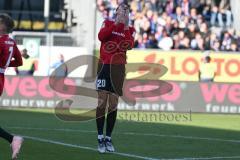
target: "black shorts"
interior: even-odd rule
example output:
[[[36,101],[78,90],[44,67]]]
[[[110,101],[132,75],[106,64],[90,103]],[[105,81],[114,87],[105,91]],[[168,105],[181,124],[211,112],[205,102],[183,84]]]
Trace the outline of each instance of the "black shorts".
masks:
[[[103,64],[99,63],[98,66],[97,75],[96,88],[98,91],[101,90],[108,91],[116,94],[120,96],[124,95],[123,94],[123,85],[125,77],[125,64]]]

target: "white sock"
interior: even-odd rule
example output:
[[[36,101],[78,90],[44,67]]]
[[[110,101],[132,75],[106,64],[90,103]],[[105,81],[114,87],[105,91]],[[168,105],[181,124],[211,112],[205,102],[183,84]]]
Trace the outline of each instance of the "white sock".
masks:
[[[105,139],[111,140],[111,137],[106,136]]]
[[[102,135],[98,135],[98,139],[103,139],[105,137]]]

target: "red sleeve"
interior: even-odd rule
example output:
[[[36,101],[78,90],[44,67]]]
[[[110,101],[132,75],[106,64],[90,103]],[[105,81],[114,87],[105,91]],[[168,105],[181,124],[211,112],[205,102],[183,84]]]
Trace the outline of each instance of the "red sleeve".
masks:
[[[107,20],[105,20],[102,25],[102,27],[99,33],[98,32],[98,37],[101,42],[107,41],[110,36],[112,35],[112,30],[113,32],[114,28],[119,28],[117,29],[123,30],[124,28],[124,24],[120,23],[117,25],[114,24],[114,21],[112,24],[111,21]]]
[[[0,42],[0,53],[1,57],[3,53],[3,45],[1,41]]]
[[[13,61],[12,59],[9,65],[9,67],[15,67],[22,66],[23,62],[22,61],[22,57],[20,52],[17,46],[15,45],[14,44],[14,48]]]
[[[130,27],[129,29],[129,33],[128,31],[129,35],[128,36],[131,43],[131,45],[129,49],[130,51],[134,46],[134,40],[136,31],[135,30],[133,27]]]
[[[109,37],[110,37],[115,26],[113,25],[115,24],[109,24],[108,20],[105,20],[102,25],[102,27],[98,35],[99,40],[102,42],[107,40],[108,38]]]

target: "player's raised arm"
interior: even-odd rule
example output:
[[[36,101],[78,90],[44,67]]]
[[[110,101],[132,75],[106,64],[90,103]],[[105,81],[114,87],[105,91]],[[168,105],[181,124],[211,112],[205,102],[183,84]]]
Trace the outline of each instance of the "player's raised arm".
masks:
[[[107,41],[110,36],[111,38],[112,33],[115,27],[119,31],[123,31],[124,29],[124,24],[126,23],[125,20],[126,22],[126,17],[125,17],[126,15],[119,15],[121,16],[117,16],[115,22],[113,23],[112,24],[110,20],[105,20],[103,23],[102,27],[98,35],[99,40],[102,42]]]
[[[105,20],[102,25],[102,27],[98,35],[99,40],[102,42],[106,41],[111,35],[113,30],[115,26],[113,22],[113,24],[108,24],[108,20]]]
[[[14,51],[13,58],[10,63],[9,66],[10,67],[15,67],[22,66],[23,63],[21,54],[19,50],[15,44],[14,49]]]
[[[129,50],[131,50],[134,46],[134,40],[136,31],[135,30],[133,27],[129,27],[129,39],[131,43],[129,44],[131,44],[128,49]]]

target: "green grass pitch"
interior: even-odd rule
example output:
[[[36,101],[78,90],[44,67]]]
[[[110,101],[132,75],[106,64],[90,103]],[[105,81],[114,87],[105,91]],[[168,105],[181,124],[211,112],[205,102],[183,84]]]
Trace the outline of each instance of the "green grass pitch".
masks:
[[[170,121],[166,120],[158,121],[149,121],[149,112],[141,112],[140,115],[145,115],[148,119],[138,118],[134,117],[130,122],[127,116],[123,117],[127,112],[129,116],[137,113],[120,111],[113,135],[113,140],[116,150],[115,154],[110,153],[100,154],[96,151],[97,140],[96,142],[96,131],[95,120],[84,122],[65,122],[57,119],[52,110],[40,109],[9,109],[0,109],[0,126],[13,133],[26,136],[19,158],[19,160],[123,160],[146,159],[159,159],[157,160],[168,159],[240,159],[240,115],[228,115],[192,114],[190,118],[183,121]],[[10,160],[10,148],[7,142],[0,140],[0,160]],[[171,113],[165,113],[166,115]]]

